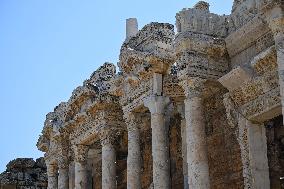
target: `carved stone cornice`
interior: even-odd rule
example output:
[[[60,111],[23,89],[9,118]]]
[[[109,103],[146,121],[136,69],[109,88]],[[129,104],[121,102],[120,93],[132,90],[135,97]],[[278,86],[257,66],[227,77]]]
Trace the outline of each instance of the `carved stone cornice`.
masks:
[[[193,97],[198,97],[202,96],[203,93],[205,88],[205,82],[208,80],[204,79],[195,77],[194,78],[190,78],[180,81],[180,84],[183,88],[185,92],[185,96],[189,99]]]
[[[85,162],[87,158],[89,149],[89,146],[77,144],[78,145],[74,145],[72,146],[74,153],[75,157],[74,155],[74,160],[77,162]]]
[[[170,24],[162,23],[150,23],[144,27],[133,37],[128,40],[122,45],[121,49],[119,66],[122,71],[126,77],[131,76],[137,76],[141,79],[146,79],[144,78],[155,73],[165,74],[170,66],[174,61],[173,51],[171,46],[174,38],[174,26]]]
[[[225,95],[224,104],[226,105],[228,117],[235,117],[234,111],[236,111],[243,116],[249,120],[264,120],[269,117],[269,111],[279,114],[279,108],[281,103],[280,98],[280,94],[278,72],[278,68],[276,58],[276,54],[275,47],[273,46],[266,50],[256,56],[252,59],[251,64],[246,66],[251,66],[248,70],[242,67],[238,67],[234,69],[226,75],[219,79],[223,86],[229,90],[229,93]],[[230,125],[234,125],[233,121],[228,118]],[[235,110],[231,110],[233,105]]]

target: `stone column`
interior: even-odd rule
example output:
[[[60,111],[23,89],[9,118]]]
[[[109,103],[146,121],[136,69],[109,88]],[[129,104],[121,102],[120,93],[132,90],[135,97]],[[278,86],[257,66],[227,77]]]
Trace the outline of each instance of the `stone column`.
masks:
[[[47,163],[46,165],[47,167],[48,184],[48,189],[57,189],[58,187],[58,167],[56,165]]]
[[[188,171],[187,158],[187,154],[186,133],[186,125],[185,114],[184,103],[180,103],[177,108],[179,113],[181,117],[181,124],[180,122],[181,128],[182,145],[182,149],[183,167],[184,185],[184,189],[189,189],[188,182]]]
[[[205,126],[205,119],[203,110],[202,93],[204,86],[205,80],[197,78],[192,78],[187,80],[186,80],[181,83],[186,93],[185,106],[186,129],[187,141],[187,152],[188,174],[188,178],[189,188],[194,189],[210,189],[209,169],[208,162],[206,141]]]
[[[75,164],[73,160],[71,163],[70,161],[69,168],[69,189],[74,189],[75,187]]]
[[[269,26],[273,33],[274,37],[277,54],[278,73],[279,75],[280,93],[281,97],[282,109],[282,113],[284,116],[284,12],[284,8],[279,5],[280,6],[276,6],[267,12],[267,18]]]
[[[59,157],[58,160],[59,173],[58,178],[58,189],[65,189],[69,188],[69,170],[68,161],[67,157]]]
[[[165,111],[165,107],[170,103],[169,98],[162,96],[158,96],[154,95],[156,96],[151,96],[145,99],[144,104],[147,108],[148,107],[151,113],[151,117],[152,139],[152,145],[153,167],[153,181],[155,189],[171,189],[170,178],[170,173],[169,152],[168,135],[168,131],[165,125],[165,117],[164,113]]]
[[[115,140],[114,134],[107,133],[109,134],[104,134],[101,136],[102,154],[102,189],[114,189],[117,187],[116,182],[116,155],[114,143]]]
[[[140,141],[139,120],[138,116],[134,113],[128,113],[125,117],[126,122],[128,131],[128,147],[127,168],[127,188],[130,189],[141,189],[141,156]]]
[[[87,158],[89,147],[84,145],[77,145],[74,147],[75,157],[75,188],[78,189],[86,189],[87,187],[87,180],[88,182],[87,175]]]

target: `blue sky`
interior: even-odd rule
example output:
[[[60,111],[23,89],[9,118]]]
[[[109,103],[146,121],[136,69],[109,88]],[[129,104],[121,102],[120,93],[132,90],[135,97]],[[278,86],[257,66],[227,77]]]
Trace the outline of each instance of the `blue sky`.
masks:
[[[1,83],[0,96],[0,172],[4,171],[6,165],[9,161],[18,157],[31,157],[36,158],[44,155],[36,149],[37,139],[41,131],[46,114],[62,101],[67,101],[74,89],[90,76],[93,71],[106,61],[115,63],[118,61],[119,49],[125,37],[125,18],[136,17],[139,23],[139,28],[152,21],[161,22],[175,23],[175,14],[184,7],[192,7],[197,1],[185,0],[174,1],[170,0],[145,0],[141,1],[121,0],[35,0],[0,0],[0,79]],[[233,0],[216,1],[208,1],[211,5],[211,12],[222,14],[230,14]]]

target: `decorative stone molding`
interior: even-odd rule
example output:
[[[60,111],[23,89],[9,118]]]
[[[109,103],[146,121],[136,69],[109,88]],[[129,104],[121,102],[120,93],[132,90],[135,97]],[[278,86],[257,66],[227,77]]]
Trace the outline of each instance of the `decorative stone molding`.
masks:
[[[174,29],[173,25],[160,23],[151,23],[142,28],[136,35],[123,44],[121,50],[119,66],[122,71],[127,75],[137,75],[141,78],[152,73],[165,73],[170,65],[173,61],[173,57],[171,51],[171,46],[174,36]]]
[[[176,14],[176,24],[177,30],[178,32],[191,31],[197,33],[201,33],[216,36],[225,36],[227,35],[226,26],[226,20],[227,16],[221,16],[209,12],[209,4],[203,1],[199,1],[193,8],[184,9]],[[204,19],[199,19],[202,17]]]

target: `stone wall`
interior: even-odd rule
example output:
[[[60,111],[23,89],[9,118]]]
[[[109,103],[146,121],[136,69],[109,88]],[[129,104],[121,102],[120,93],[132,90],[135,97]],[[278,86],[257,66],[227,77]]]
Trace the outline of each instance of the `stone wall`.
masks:
[[[205,112],[206,116],[206,121],[207,145],[208,151],[209,169],[210,175],[211,189],[239,189],[244,188],[243,183],[243,179],[242,170],[243,170],[240,152],[240,148],[237,139],[235,128],[231,128],[227,122],[225,110],[222,99],[222,91],[217,94],[205,100],[205,104],[206,110]]]
[[[7,169],[1,174],[0,175],[0,183],[1,189],[43,189],[47,188],[47,183],[46,166],[43,158],[40,158],[35,161],[33,159],[29,158],[17,158],[7,164]]]

